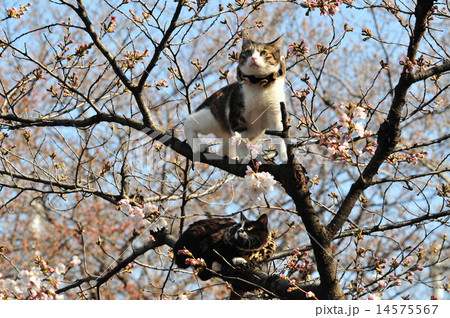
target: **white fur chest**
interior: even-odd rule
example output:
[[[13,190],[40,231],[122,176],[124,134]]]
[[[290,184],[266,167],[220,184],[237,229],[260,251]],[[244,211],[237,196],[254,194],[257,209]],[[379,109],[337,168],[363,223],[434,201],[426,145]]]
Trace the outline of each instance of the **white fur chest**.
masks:
[[[245,105],[244,118],[249,126],[248,129],[256,133],[257,131],[261,132],[267,129],[276,129],[281,121],[280,102],[285,102],[284,83],[284,78],[279,78],[267,87],[264,87],[258,84],[251,84],[245,83],[242,85]]]

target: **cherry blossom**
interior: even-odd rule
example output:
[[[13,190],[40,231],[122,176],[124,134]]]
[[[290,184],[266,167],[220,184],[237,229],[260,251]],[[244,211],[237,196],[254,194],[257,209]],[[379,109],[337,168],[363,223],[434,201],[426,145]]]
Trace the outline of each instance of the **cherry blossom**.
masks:
[[[70,264],[73,267],[75,267],[79,265],[80,263],[81,265],[81,260],[77,257],[79,256],[73,256],[71,261]]]
[[[256,172],[249,166],[247,166],[246,176],[245,174],[244,180],[250,193],[258,197],[263,194],[270,192],[274,190],[274,186],[276,182],[274,178],[270,173],[266,172]]]
[[[387,286],[387,282],[384,280],[380,280],[378,283],[378,287],[381,288],[385,288]]]
[[[235,133],[231,138],[231,141],[233,145],[240,145],[242,141],[243,143],[244,141],[243,142],[243,138],[240,133],[236,132]]]
[[[248,142],[246,144],[247,149],[249,149],[251,157],[254,158],[258,156],[262,151],[262,144],[258,143],[259,144],[255,144]]]
[[[146,57],[150,56],[150,55],[147,48],[142,54],[139,50],[131,51],[126,51],[124,55],[125,57],[124,61],[123,62],[122,67],[124,70],[131,69],[135,68],[138,62],[143,60]]]
[[[127,214],[131,211],[129,210],[133,210],[133,208],[130,204],[130,200],[128,199],[122,199],[117,203],[123,212]]]
[[[157,232],[164,228],[166,228],[168,225],[166,221],[162,218],[158,218],[157,220],[153,221],[149,228],[149,230],[153,232]]]
[[[101,23],[107,33],[114,33],[115,31],[115,27],[117,23],[117,17],[113,15],[111,18],[110,22],[107,24],[104,22]]]
[[[367,117],[367,115],[365,109],[363,107],[357,106],[358,107],[354,108],[353,112],[354,116],[362,119],[366,119]]]
[[[302,7],[307,8],[312,11],[313,11],[317,8],[319,9],[321,13],[319,14],[324,15],[330,15],[332,16],[336,14],[339,10],[339,5],[340,5],[345,1],[341,0],[307,0],[302,3],[301,4]],[[351,1],[346,1],[349,2]]]
[[[379,300],[381,299],[380,295],[374,294],[369,294],[368,298],[366,299],[371,300]]]
[[[388,157],[387,162],[392,165],[397,165],[402,162],[411,163],[415,165],[418,164],[419,160],[425,158],[425,156],[429,153],[425,151],[421,151],[423,152],[413,154],[401,153],[396,153],[392,154]]]
[[[369,106],[363,105],[362,103],[356,104],[350,102],[349,104],[341,103],[338,105],[341,113],[339,119],[339,126],[334,127],[327,133],[316,132],[316,137],[320,138],[319,146],[325,146],[327,149],[327,153],[329,158],[334,161],[339,159],[343,163],[357,164],[354,158],[360,158],[365,152],[373,156],[378,145],[372,138],[374,134],[371,130],[366,130],[362,122],[356,120],[356,119],[367,120],[367,110]],[[361,149],[360,144],[365,140],[365,145]],[[363,140],[354,139],[355,135]]]
[[[56,267],[49,266],[44,258],[38,257],[35,260],[36,266],[26,269],[20,270],[16,279],[6,278],[5,280],[0,273],[0,299],[40,300],[59,300],[64,299],[63,295],[56,294],[56,289],[60,288],[62,282],[64,277],[71,268],[79,265],[81,262],[77,256],[73,256],[71,261],[68,266],[62,263],[58,263]]]
[[[363,137],[364,137],[365,133],[364,126],[360,123],[358,122],[354,124],[354,128],[356,133],[357,133],[358,136]]]
[[[25,13],[31,5],[31,3],[26,4],[28,5],[22,6],[24,5],[19,5],[19,9],[14,8],[16,7],[10,8],[6,8],[7,13],[8,17],[16,19],[20,19]]]
[[[315,298],[315,294],[311,291],[310,291],[306,293],[306,297],[309,298]]]
[[[158,207],[152,203],[149,202],[149,203],[144,204],[143,211],[143,215],[146,217],[148,217],[152,215],[157,212],[158,212]]]
[[[350,125],[348,124],[352,121],[351,120],[347,114],[343,114],[340,118],[339,120],[342,125],[346,128],[349,128]]]

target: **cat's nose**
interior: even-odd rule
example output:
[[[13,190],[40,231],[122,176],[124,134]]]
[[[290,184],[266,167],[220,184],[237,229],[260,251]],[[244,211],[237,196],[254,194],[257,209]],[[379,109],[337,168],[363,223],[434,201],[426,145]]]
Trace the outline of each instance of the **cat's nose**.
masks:
[[[253,62],[256,62],[257,61],[257,57],[252,57]]]

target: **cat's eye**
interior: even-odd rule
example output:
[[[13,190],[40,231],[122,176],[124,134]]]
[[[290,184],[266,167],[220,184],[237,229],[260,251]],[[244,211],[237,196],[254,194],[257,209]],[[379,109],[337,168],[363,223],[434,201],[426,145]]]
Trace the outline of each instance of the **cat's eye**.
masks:
[[[252,55],[252,51],[251,50],[247,50],[242,53],[242,54],[244,57],[248,57]]]
[[[260,52],[260,56],[262,56],[263,57],[268,55],[268,52],[264,50]]]
[[[246,228],[246,231],[252,231],[254,227],[252,226],[250,226]]]

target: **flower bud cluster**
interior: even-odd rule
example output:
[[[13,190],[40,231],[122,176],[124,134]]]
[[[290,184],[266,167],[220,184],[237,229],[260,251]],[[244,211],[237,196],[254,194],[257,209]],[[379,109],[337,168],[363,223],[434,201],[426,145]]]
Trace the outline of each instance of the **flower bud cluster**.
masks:
[[[359,104],[355,104],[351,103],[347,105],[342,103],[340,107],[344,112],[339,119],[340,125],[331,129],[329,133],[324,133],[320,132],[316,133],[316,137],[320,138],[319,146],[323,146],[327,148],[329,157],[334,161],[339,160],[343,163],[349,163],[354,164],[353,158],[353,154],[357,157],[359,157],[366,153],[373,155],[378,144],[373,138],[373,132],[365,129],[362,123],[355,120],[359,118],[363,120],[367,118],[366,108]],[[353,138],[355,134],[365,141],[365,145],[361,149],[356,148],[356,140]]]
[[[309,48],[305,40],[303,38],[300,43],[297,43],[295,42],[289,45],[287,54],[287,58],[291,57],[292,56],[302,56],[306,55],[309,51]]]
[[[425,156],[429,153],[426,151],[421,151],[420,153],[412,154],[400,153],[396,153],[392,154],[387,158],[387,162],[392,165],[397,165],[402,162],[411,163],[415,165],[418,164],[419,160],[425,158]]]
[[[23,5],[19,5],[19,9],[14,8],[16,7],[10,8],[6,8],[7,14],[7,15],[9,18],[20,19],[25,13],[31,5],[31,3],[29,3],[24,6]]]
[[[312,11],[316,9],[320,9],[320,15],[327,15],[334,16],[339,10],[339,6],[343,3],[350,3],[354,1],[350,0],[346,0],[348,1],[340,0],[305,0],[301,5],[302,7],[307,8]]]
[[[149,230],[153,232],[156,232],[166,227],[167,223],[164,219],[160,217],[160,213],[157,206],[150,202],[145,203],[142,207],[136,203],[132,202],[128,199],[121,199],[118,203],[118,209],[120,210],[137,222],[137,223],[145,225],[150,225]]]

